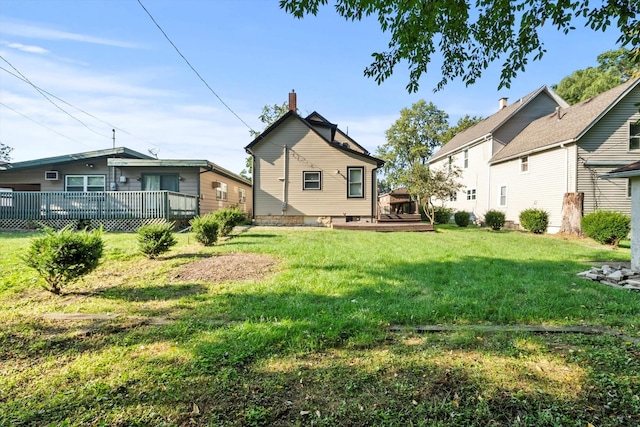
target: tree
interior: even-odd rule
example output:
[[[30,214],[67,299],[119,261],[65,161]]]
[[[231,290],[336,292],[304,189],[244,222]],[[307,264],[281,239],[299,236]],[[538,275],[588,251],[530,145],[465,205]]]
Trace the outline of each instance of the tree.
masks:
[[[457,193],[463,186],[460,180],[462,173],[461,169],[454,166],[437,169],[431,168],[421,163],[416,163],[411,169],[405,172],[405,179],[407,191],[418,200],[419,204],[432,225],[435,223],[435,215],[436,201],[439,200],[443,202],[449,198],[451,194]]]
[[[619,85],[634,77],[640,76],[640,67],[637,62],[634,62],[634,57],[632,53],[623,48],[602,53],[597,58],[599,65],[596,67],[589,67],[583,70],[577,70],[570,75],[561,80],[558,84],[553,87],[556,92],[571,105],[593,97]]]
[[[613,21],[622,34],[617,42],[622,46],[640,46],[640,11],[636,0],[606,1],[592,6],[588,0],[563,1],[529,0],[498,1],[488,0],[438,0],[417,2],[401,0],[335,0],[336,13],[348,20],[353,21],[376,15],[382,31],[390,34],[389,51],[372,53],[374,61],[364,70],[365,76],[374,78],[379,85],[393,74],[395,66],[402,62],[408,62],[409,82],[406,87],[409,93],[418,91],[420,77],[426,72],[433,57],[438,51],[442,55],[441,78],[435,89],[440,90],[451,80],[459,78],[467,85],[473,84],[494,61],[503,61],[499,87],[510,87],[511,79],[524,70],[529,60],[540,60],[546,51],[538,33],[547,24],[566,34],[573,30],[576,21],[583,20],[587,26],[597,31],[605,31]],[[317,15],[321,5],[326,5],[329,0],[280,0],[280,6],[295,17],[302,18],[308,14]],[[636,50],[636,58],[640,57],[640,52]]]
[[[458,134],[471,127],[483,120],[483,118],[479,116],[469,116],[468,114],[458,119],[459,120],[455,126],[449,128],[443,135],[443,142],[445,143],[449,141]]]
[[[4,161],[8,162],[12,159],[11,158],[10,154],[12,150],[13,152],[13,148],[1,143],[0,144],[0,161]]]
[[[256,138],[265,130],[283,116],[290,110],[287,102],[285,102],[280,105],[276,104],[270,105],[265,105],[259,118],[262,123],[264,123],[264,127],[262,131],[258,131],[251,129],[248,131],[253,138]],[[247,179],[252,179],[253,160],[252,156],[246,157],[245,168],[240,173],[241,176]]]
[[[424,163],[444,141],[443,136],[448,129],[448,116],[444,111],[440,110],[432,103],[428,103],[424,100],[420,100],[412,105],[411,109],[405,108],[400,111],[400,118],[385,132],[387,142],[378,148],[377,156],[386,162],[383,169],[388,185],[392,188],[396,188],[405,184],[406,177],[404,171],[411,169],[415,163]]]

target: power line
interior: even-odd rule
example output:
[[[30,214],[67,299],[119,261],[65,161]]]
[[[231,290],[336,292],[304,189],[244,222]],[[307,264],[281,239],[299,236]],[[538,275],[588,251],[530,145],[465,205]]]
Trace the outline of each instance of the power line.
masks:
[[[196,75],[205,85],[209,90],[230,112],[249,129],[253,131],[250,125],[249,125],[228,105],[224,102],[222,98],[218,95],[198,72],[191,64],[169,37],[159,24],[154,18],[151,14],[142,3],[141,0],[137,0],[142,8],[171,45]]]
[[[6,59],[0,54],[0,58],[4,61],[23,78],[23,80],[34,88],[39,93],[53,105],[58,109],[67,115],[81,124],[90,131],[100,136],[105,136],[91,128],[85,123],[65,110],[48,97],[46,93],[40,89],[34,84]]]

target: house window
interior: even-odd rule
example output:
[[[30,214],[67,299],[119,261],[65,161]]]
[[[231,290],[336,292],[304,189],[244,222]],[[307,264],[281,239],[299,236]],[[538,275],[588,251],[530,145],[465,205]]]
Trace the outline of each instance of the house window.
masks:
[[[179,178],[178,174],[142,174],[142,191],[168,191],[179,192]]]
[[[321,190],[321,171],[304,171],[303,174],[303,190]]]
[[[216,199],[219,200],[227,200],[227,184],[221,181],[216,189]]]
[[[640,124],[636,124],[632,123],[630,125],[630,130],[629,149],[632,150],[636,150],[640,149]]]
[[[448,156],[448,170],[451,171],[453,162],[453,158],[452,156]]]
[[[476,200],[476,189],[470,189],[468,190],[467,191],[467,200]]]
[[[239,203],[246,203],[246,190],[242,188],[240,188],[239,191]]]
[[[451,194],[450,192],[449,199],[452,203],[453,202],[457,201],[457,194],[456,192],[452,192]]]
[[[630,178],[628,179],[627,180],[627,197],[631,198],[632,196],[632,183]]]
[[[347,196],[349,198],[364,198],[364,167],[347,167],[347,179],[348,183]]]
[[[465,149],[464,152],[464,168],[468,168],[468,161],[469,163],[468,154],[468,149]]]
[[[102,175],[67,175],[65,178],[65,191],[70,192],[100,192],[105,191],[106,176]]]
[[[529,169],[528,164],[529,159],[528,156],[527,156],[520,158],[520,172],[528,172]]]
[[[499,206],[506,206],[507,204],[507,186],[502,186],[500,187],[499,198]]]
[[[12,207],[13,205],[12,195],[13,189],[11,188],[4,188],[0,187],[0,207]]]

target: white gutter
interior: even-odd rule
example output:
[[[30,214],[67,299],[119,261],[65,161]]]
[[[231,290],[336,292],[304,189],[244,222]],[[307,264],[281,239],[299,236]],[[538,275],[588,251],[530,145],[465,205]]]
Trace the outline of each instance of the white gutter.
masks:
[[[557,143],[525,151],[494,161],[489,162],[490,165],[496,164],[508,161],[523,157],[540,152],[546,151],[555,148],[563,148],[565,145],[577,142],[577,138],[574,138]]]

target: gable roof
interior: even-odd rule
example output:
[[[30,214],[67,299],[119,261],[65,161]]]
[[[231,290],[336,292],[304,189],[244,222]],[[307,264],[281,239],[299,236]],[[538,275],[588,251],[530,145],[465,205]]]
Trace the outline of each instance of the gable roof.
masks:
[[[452,153],[466,145],[476,142],[488,137],[504,124],[525,106],[542,93],[546,93],[560,104],[566,107],[569,105],[551,89],[546,86],[542,86],[502,109],[473,126],[457,134],[429,159],[429,162],[440,159]]]
[[[491,158],[490,163],[494,163],[508,160],[550,147],[557,144],[576,142],[622,99],[640,83],[640,78],[628,81],[599,95],[569,107],[560,109],[556,112],[533,121],[508,144]]]
[[[315,111],[305,118],[303,118],[294,111],[290,110],[284,115],[270,126],[250,143],[245,147],[245,151],[249,154],[253,155],[252,148],[263,140],[269,134],[287,120],[292,117],[301,122],[330,146],[339,150],[359,156],[376,163],[377,167],[381,167],[384,163],[384,161],[370,155],[366,150],[337,128],[337,125],[331,123]],[[361,148],[364,152],[354,150],[334,140],[335,132],[340,132],[340,134],[345,136],[356,145]],[[327,139],[323,134],[316,129],[316,127],[329,127],[331,130],[331,139]]]
[[[101,157],[116,156],[128,158],[149,159],[155,159],[152,157],[124,147],[117,147],[115,148],[84,152],[80,153],[58,156],[39,159],[12,163],[0,164],[0,171],[5,170],[23,169],[65,163],[78,160],[87,160]]]

